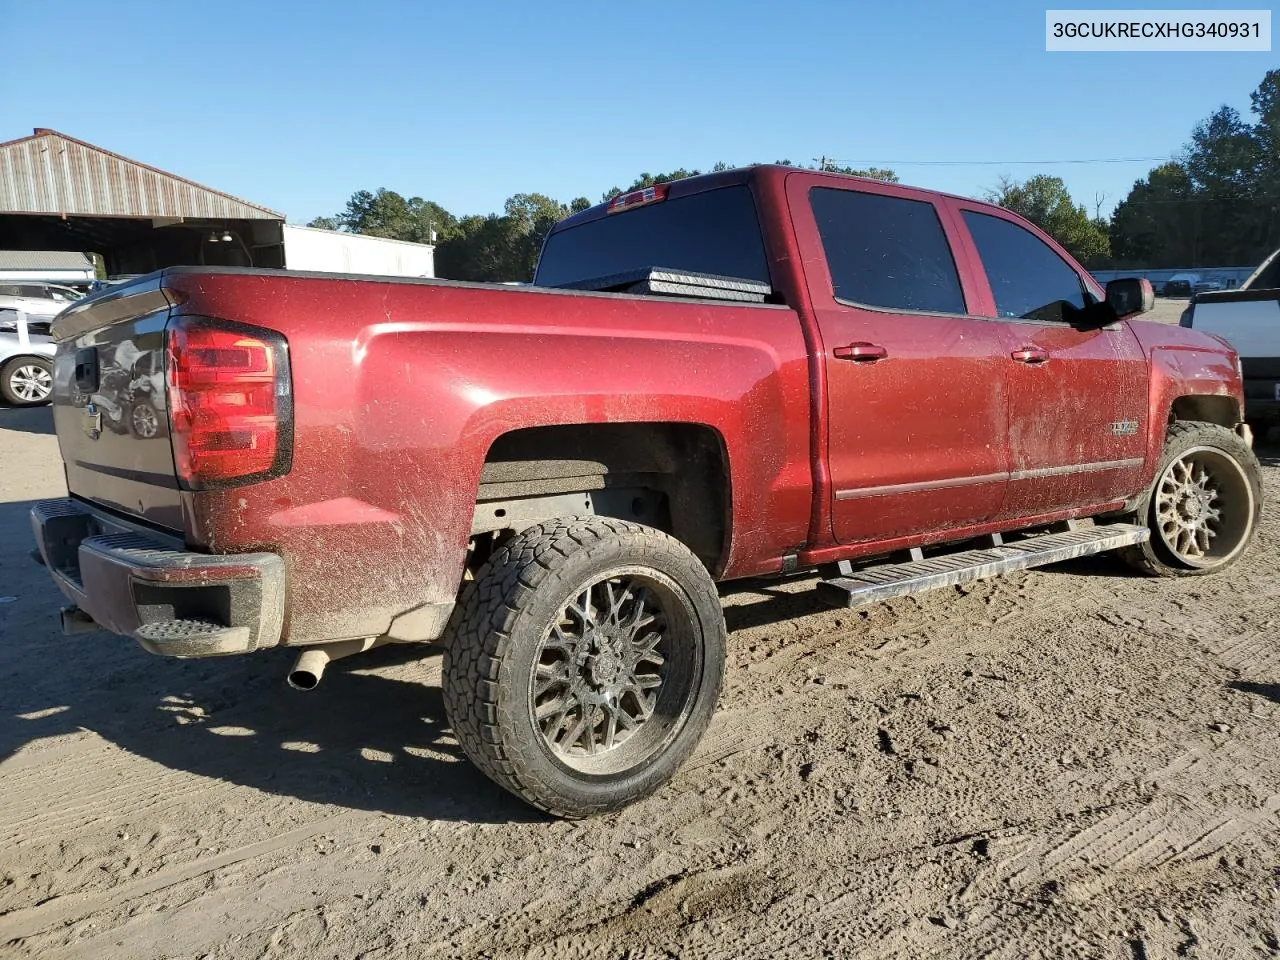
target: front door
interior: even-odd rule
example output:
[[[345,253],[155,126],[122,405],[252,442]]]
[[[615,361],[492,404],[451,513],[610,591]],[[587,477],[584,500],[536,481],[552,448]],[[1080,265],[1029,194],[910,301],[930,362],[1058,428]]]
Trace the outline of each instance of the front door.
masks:
[[[997,323],[968,315],[966,295],[943,222],[933,201],[904,188],[798,174],[788,181],[788,191],[825,358],[828,425],[826,453],[831,485],[833,535],[841,543],[880,541],[979,523],[997,514],[1008,481],[1004,439],[1007,425],[1006,356]]]
[[[960,212],[988,281],[1003,346],[1009,389],[1010,483],[1000,518],[1026,518],[1064,509],[1092,506],[1126,498],[1143,487],[1148,377],[1144,351],[1127,323],[1119,321],[1101,329],[1082,329],[1072,325],[1088,302],[1097,299],[1098,292],[1049,244],[1017,222],[988,210],[961,206]]]

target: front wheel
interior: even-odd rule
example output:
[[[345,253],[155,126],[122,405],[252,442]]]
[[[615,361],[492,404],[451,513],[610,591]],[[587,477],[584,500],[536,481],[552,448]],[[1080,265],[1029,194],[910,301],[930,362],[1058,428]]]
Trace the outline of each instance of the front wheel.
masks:
[[[455,612],[443,665],[444,702],[450,721],[464,753],[492,780],[534,805],[559,816],[581,817],[618,809],[660,788],[692,751],[710,720],[720,690],[725,660],[725,624],[715,586],[704,566],[685,546],[658,530],[605,517],[542,522],[510,539],[467,586]]]
[[[6,363],[0,371],[0,392],[6,401],[15,406],[31,406],[49,402],[53,389],[52,362],[40,357],[18,357]]]
[[[1122,555],[1132,566],[1157,576],[1190,576],[1218,572],[1239,560],[1254,537],[1261,510],[1262,492],[1260,467],[1252,449],[1234,432],[1216,424],[1186,421],[1174,423],[1168,431],[1165,449],[1154,483],[1145,500],[1142,514],[1151,532],[1150,541],[1127,549]]]

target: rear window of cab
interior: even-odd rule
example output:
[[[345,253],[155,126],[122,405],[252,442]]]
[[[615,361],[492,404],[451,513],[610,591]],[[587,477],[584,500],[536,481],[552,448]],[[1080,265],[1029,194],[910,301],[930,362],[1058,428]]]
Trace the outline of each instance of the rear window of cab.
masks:
[[[652,267],[663,267],[693,272],[770,283],[767,259],[753,194],[747,185],[734,185],[668,199],[612,214],[551,233],[541,253],[534,282],[538,285],[556,287]]]

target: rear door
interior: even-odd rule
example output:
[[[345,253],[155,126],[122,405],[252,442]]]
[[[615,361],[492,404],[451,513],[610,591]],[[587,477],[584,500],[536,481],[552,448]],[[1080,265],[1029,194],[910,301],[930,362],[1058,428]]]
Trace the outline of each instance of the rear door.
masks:
[[[169,436],[164,385],[166,337],[169,304],[156,279],[80,303],[59,318],[53,330],[58,339],[54,373],[53,417],[71,494],[176,531],[183,527],[180,495]]]
[[[813,309],[823,342],[828,428],[826,453],[832,488],[833,535],[841,543],[879,541],[979,523],[998,513],[1008,478],[1004,439],[1007,423],[1006,366],[1000,333],[991,320],[970,316],[967,271],[957,265],[945,222],[931,198],[897,186],[795,173],[786,183]]]
[[[1074,325],[1087,301],[1100,299],[1102,293],[1049,243],[1011,217],[987,207],[957,202],[958,218],[967,231],[989,287],[990,302],[982,308],[997,320],[1009,393],[1010,483],[1000,518],[1028,518],[1066,508],[1091,506],[1125,498],[1142,489],[1145,451],[1148,373],[1144,351],[1127,323],[1118,322],[1101,329],[1082,329]]]

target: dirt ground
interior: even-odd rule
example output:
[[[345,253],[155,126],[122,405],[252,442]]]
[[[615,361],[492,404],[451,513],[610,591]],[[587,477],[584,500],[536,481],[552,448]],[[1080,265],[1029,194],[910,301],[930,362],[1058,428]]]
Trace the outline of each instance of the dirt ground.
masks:
[[[279,652],[208,662],[167,661],[104,633],[62,637],[55,622],[60,597],[28,555],[28,503],[63,491],[48,412],[0,409],[0,953],[7,957],[84,958],[779,957],[1243,957],[1280,955],[1280,656],[1276,633],[1280,539],[1280,459],[1266,451],[1267,517],[1253,552],[1227,576],[1167,582],[1135,577],[1103,557],[851,612],[822,612],[802,582],[726,589],[731,656],[719,713],[692,761],[656,796],[620,814],[578,824],[544,818],[488,783],[462,759],[446,727],[438,685],[440,656],[391,647],[334,666],[317,692],[296,694],[283,683],[290,656]]]
[[[1177,324],[1182,312],[1188,307],[1189,298],[1171,298],[1157,297],[1152,311],[1143,317],[1144,319],[1168,323]]]

